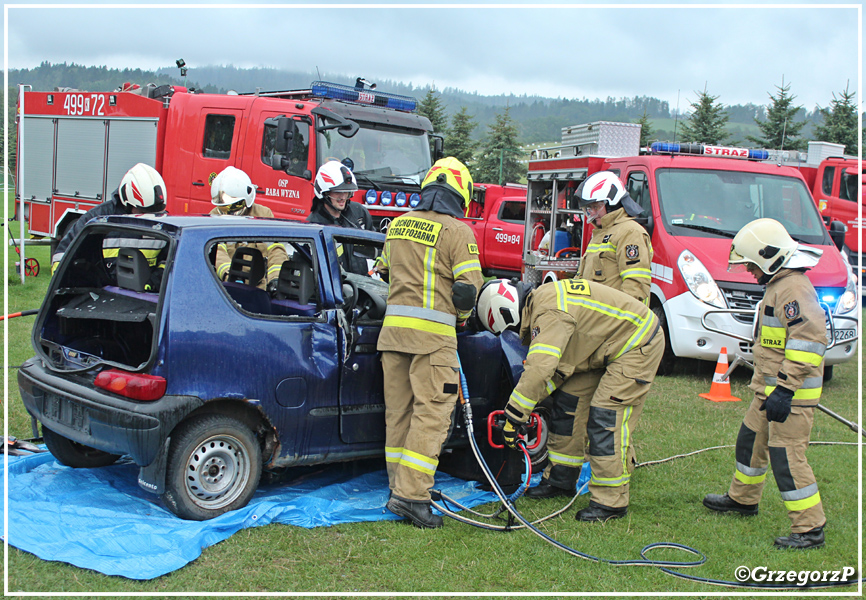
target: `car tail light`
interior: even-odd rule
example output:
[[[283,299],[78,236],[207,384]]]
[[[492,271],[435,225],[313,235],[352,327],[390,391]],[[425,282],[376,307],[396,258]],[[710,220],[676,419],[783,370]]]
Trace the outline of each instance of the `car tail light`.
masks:
[[[165,394],[167,383],[163,377],[144,374],[132,373],[114,369],[110,369],[100,372],[94,381],[95,386],[135,400],[152,401],[159,399]]]

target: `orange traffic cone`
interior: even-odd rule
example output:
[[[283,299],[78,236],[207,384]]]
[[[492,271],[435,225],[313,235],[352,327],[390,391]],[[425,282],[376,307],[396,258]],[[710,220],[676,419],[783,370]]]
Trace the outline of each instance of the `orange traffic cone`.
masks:
[[[726,347],[721,347],[720,353],[714,373],[710,392],[705,394],[699,394],[700,397],[716,402],[742,401],[740,399],[731,395],[731,389],[729,379],[724,377],[728,368],[727,351]]]

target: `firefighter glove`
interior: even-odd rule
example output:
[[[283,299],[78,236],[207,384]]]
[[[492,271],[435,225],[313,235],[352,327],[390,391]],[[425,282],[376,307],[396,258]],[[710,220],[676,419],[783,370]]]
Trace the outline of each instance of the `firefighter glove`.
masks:
[[[266,290],[272,298],[276,297],[277,290],[278,278],[275,278],[267,282]]]
[[[776,386],[762,405],[759,410],[766,410],[767,421],[783,423],[786,421],[791,411],[791,403],[794,392],[782,386]]]
[[[503,436],[505,445],[515,450],[517,447],[518,436],[525,436],[526,432],[525,424],[519,423],[507,417],[506,422],[503,428]]]

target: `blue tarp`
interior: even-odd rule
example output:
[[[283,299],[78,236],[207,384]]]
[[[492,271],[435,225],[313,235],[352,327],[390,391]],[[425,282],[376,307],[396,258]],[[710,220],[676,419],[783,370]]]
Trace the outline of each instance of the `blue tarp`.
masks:
[[[278,523],[308,528],[351,522],[399,519],[384,508],[388,496],[388,481],[383,461],[363,461],[296,470],[298,476],[277,485],[261,485],[248,506],[204,522],[182,520],[163,508],[156,497],[137,486],[138,467],[128,461],[97,469],[73,469],[58,464],[49,452],[21,457],[9,457],[9,544],[46,560],[61,561],[110,575],[119,575],[133,579],[152,579],[176,570],[197,558],[204,548],[224,540],[243,528]],[[470,507],[494,501],[494,494],[479,490],[476,484],[437,473],[435,488]],[[0,478],[4,466],[0,460]]]

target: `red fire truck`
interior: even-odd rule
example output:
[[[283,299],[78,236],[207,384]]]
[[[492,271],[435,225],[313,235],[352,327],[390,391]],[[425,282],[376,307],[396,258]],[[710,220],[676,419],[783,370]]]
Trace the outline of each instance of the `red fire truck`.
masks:
[[[140,161],[152,165],[163,175],[169,192],[168,209],[171,214],[201,214],[211,211],[210,184],[218,172],[231,165],[246,171],[257,186],[257,202],[270,207],[277,217],[304,220],[309,213],[313,195],[312,181],[319,166],[329,159],[351,159],[360,188],[353,199],[367,204],[378,226],[417,203],[421,179],[442,151],[442,138],[434,136],[428,119],[415,113],[416,99],[374,90],[359,82],[355,87],[315,81],[309,89],[241,94],[192,93],[182,86],[147,86],[133,92],[87,92],[81,91],[25,92],[18,111],[18,155],[17,198],[23,197],[31,234],[58,240],[80,215],[110,196],[127,169]]]
[[[565,228],[574,240],[581,236],[584,249],[591,235],[583,231],[574,191],[583,179],[602,168],[613,171],[620,177],[630,194],[645,210],[639,219],[650,232],[653,251],[650,305],[663,322],[668,343],[662,371],[671,366],[677,356],[716,361],[723,346],[731,359],[738,354],[749,360],[751,356],[751,343],[737,340],[751,338],[752,315],[742,312],[755,309],[764,291],[748,274],[727,273],[727,262],[731,240],[743,225],[759,216],[779,219],[796,241],[824,250],[819,264],[807,273],[828,310],[834,317],[834,344],[826,353],[825,379],[832,376],[832,365],[851,359],[855,351],[857,310],[860,305],[856,282],[840,252],[843,232],[835,227],[832,239],[820,216],[802,174],[794,168],[766,163],[767,151],[692,144],[654,144],[650,150],[640,152],[638,125],[600,122],[563,129],[563,146],[547,149],[547,157],[529,161],[523,280],[537,283],[574,274],[580,261],[571,249],[537,251],[531,234],[540,226],[548,230]],[[714,331],[706,329],[703,319]]]

